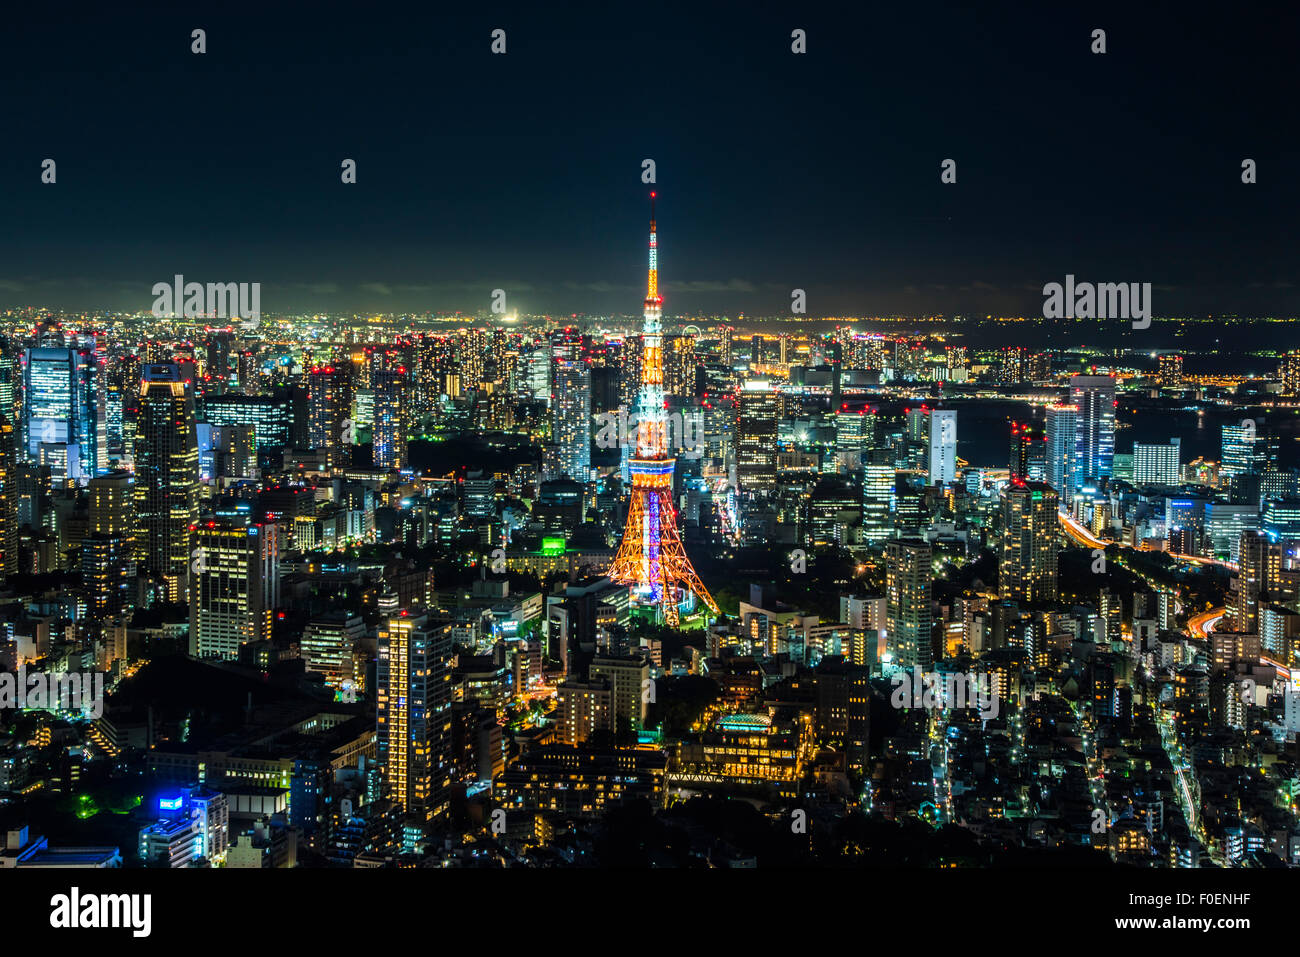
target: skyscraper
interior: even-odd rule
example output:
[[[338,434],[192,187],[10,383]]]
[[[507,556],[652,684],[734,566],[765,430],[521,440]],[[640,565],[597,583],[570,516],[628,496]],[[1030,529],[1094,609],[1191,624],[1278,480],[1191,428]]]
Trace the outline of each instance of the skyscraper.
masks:
[[[137,436],[135,496],[137,520],[136,553],[139,567],[162,584],[166,599],[175,602],[187,601],[190,570],[190,528],[197,520],[198,453],[193,393],[176,364],[155,364],[144,367]]]
[[[1058,495],[1048,484],[1036,482],[1013,482],[1005,491],[1002,506],[1002,535],[998,569],[1001,598],[1028,601],[1054,601],[1057,595],[1058,533],[1057,525]]]
[[[87,535],[82,544],[82,577],[88,605],[96,618],[120,615],[131,604],[135,577],[135,527],[136,523],[133,475],[125,470],[115,470],[93,478],[89,484],[89,519]]]
[[[1070,379],[1070,403],[1077,408],[1075,449],[1076,453],[1074,484],[1076,489],[1110,477],[1113,464],[1115,424],[1115,379],[1110,376],[1090,376],[1076,375]]]
[[[200,522],[193,529],[193,574],[190,601],[190,644],[192,656],[237,659],[242,645],[271,638],[272,614],[279,600],[279,528],[274,524],[249,524],[228,520]]]
[[[1046,482],[1056,490],[1062,502],[1070,502],[1073,498],[1076,455],[1077,407],[1069,404],[1054,404],[1048,406],[1046,412]]]
[[[836,437],[836,465],[839,470],[853,472],[862,469],[864,452],[874,446],[876,416],[873,410],[867,409],[850,410],[842,409],[835,415]]]
[[[18,571],[18,533],[16,436],[13,423],[0,413],[0,578],[7,578]]]
[[[1230,481],[1238,476],[1250,474],[1258,475],[1263,473],[1276,458],[1277,441],[1275,436],[1268,432],[1263,422],[1252,419],[1245,419],[1235,424],[1224,424],[1221,429],[1221,457],[1219,473],[1221,479]]]
[[[351,461],[351,447],[354,443],[355,424],[351,419],[351,410],[354,397],[350,373],[352,363],[345,361],[340,363],[314,367],[308,374],[308,442],[311,447],[325,451],[329,467],[348,466]]]
[[[923,539],[903,539],[889,542],[886,547],[886,605],[887,645],[896,665],[905,668],[919,667],[927,671],[933,663],[931,635],[931,591],[933,576],[931,546]]]
[[[587,361],[580,359],[555,359],[552,373],[553,391],[551,405],[551,438],[546,469],[548,479],[567,477],[582,484],[590,480],[591,418],[591,371]]]
[[[87,480],[103,468],[100,453],[105,444],[101,422],[103,413],[102,377],[91,349],[41,348],[26,349],[24,384],[27,453],[35,461],[47,460],[57,466],[56,475],[69,480]]]
[[[929,416],[929,459],[928,480],[930,485],[945,485],[956,480],[957,414],[957,410],[931,410]]]
[[[1042,454],[1044,437],[1043,432],[1034,423],[1011,421],[1010,426],[1010,441],[1009,472],[1012,480],[1028,481],[1031,476],[1031,464],[1038,460]]]
[[[374,395],[373,460],[376,467],[383,469],[404,469],[407,465],[407,432],[409,424],[410,402],[407,390],[409,385],[407,368],[400,355],[392,351],[377,351],[371,360],[371,382]]]
[[[862,535],[865,542],[882,541],[891,537],[893,533],[893,518],[891,510],[895,485],[895,470],[892,464],[882,460],[888,453],[883,451],[868,454],[868,460],[863,467]]]
[[[444,816],[448,807],[452,765],[450,750],[452,729],[452,624],[430,622],[426,616],[401,612],[382,621],[378,632],[376,682],[377,724],[377,757],[386,797],[411,812],[431,820]]]
[[[750,379],[745,381],[738,396],[737,447],[737,485],[742,493],[765,492],[773,490],[776,484],[776,458],[777,412],[776,394],[767,380]]]

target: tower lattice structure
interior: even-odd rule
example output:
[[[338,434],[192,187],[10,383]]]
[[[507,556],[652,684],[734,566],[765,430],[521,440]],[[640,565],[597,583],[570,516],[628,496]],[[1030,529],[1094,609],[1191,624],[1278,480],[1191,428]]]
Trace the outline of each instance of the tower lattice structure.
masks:
[[[679,620],[679,605],[690,591],[716,614],[720,611],[687,557],[677,527],[677,511],[673,502],[673,482],[676,460],[668,455],[668,419],[666,411],[661,308],[663,302],[658,289],[655,195],[652,191],[649,248],[648,292],[644,302],[643,353],[636,436],[636,453],[628,465],[632,481],[632,496],[623,539],[609,571],[611,580],[631,587],[635,599],[643,604],[660,606],[664,623],[675,626]]]

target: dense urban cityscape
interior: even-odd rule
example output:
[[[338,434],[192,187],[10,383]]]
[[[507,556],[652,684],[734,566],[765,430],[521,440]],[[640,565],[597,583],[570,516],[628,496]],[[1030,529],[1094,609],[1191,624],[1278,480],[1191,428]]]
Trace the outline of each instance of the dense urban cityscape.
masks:
[[[162,4],[16,6],[0,32],[7,148],[0,153],[0,859],[17,946],[245,938],[370,949],[435,922],[432,947],[581,935],[580,953],[668,935],[737,950],[811,945],[816,928],[895,927],[936,948],[944,931],[1049,940],[1148,931],[1284,932],[1300,855],[1300,295],[1291,225],[1300,196],[1291,90],[1300,10],[1274,5],[804,5],[316,5]]]
[[[825,321],[826,332],[783,331],[781,320],[663,315],[653,211],[643,317],[243,316],[198,309],[206,288],[177,276],[174,303],[146,314],[59,315],[33,307],[5,312],[0,364],[0,662],[0,812],[6,820],[3,867],[739,867],[849,863],[968,867],[1037,859],[1067,866],[1276,867],[1299,864],[1300,470],[1292,446],[1300,432],[1300,350],[1249,357],[1263,372],[1193,371],[1194,353],[1085,345],[1112,334],[1076,319],[1074,348],[987,344],[1001,327],[1023,341],[1017,321],[867,319]],[[1190,324],[1168,323],[1152,332],[1180,337]]]

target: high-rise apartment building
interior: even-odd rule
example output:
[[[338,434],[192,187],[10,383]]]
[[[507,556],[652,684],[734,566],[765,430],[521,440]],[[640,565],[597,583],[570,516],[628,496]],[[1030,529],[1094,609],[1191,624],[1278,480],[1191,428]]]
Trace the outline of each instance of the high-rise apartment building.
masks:
[[[547,477],[554,479],[567,477],[580,483],[589,482],[591,475],[591,368],[584,359],[556,359],[552,370],[553,388],[551,399],[551,442],[547,452]]]
[[[383,469],[404,469],[407,465],[407,436],[410,423],[410,402],[408,369],[400,354],[390,351],[377,351],[371,359],[371,385],[374,393],[373,456],[374,466]]]
[[[452,624],[432,622],[425,616],[412,616],[404,612],[383,620],[378,631],[376,682],[377,722],[377,759],[383,781],[384,796],[411,812],[433,820],[445,816],[448,808],[453,762],[451,756],[452,730]]]
[[[1002,598],[1026,601],[1054,601],[1057,595],[1058,539],[1058,494],[1049,484],[1037,482],[1013,482],[1005,491],[1002,503],[1002,535],[998,569],[1000,594]]]
[[[933,663],[931,593],[933,575],[931,546],[923,539],[899,539],[886,545],[886,616],[887,646],[896,665],[905,668],[919,667],[927,671]]]

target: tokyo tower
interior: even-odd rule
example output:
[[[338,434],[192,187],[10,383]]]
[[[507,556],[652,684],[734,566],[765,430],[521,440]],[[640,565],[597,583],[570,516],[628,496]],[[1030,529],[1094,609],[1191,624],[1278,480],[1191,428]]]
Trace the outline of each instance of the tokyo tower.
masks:
[[[631,460],[632,496],[623,539],[609,571],[611,580],[631,587],[634,599],[644,605],[659,606],[665,623],[676,627],[679,620],[679,606],[692,592],[716,614],[719,610],[686,556],[677,528],[677,511],[673,503],[674,458],[668,456],[661,313],[662,299],[658,293],[655,194],[651,193],[648,288],[644,304],[642,375],[637,414],[636,453]]]

